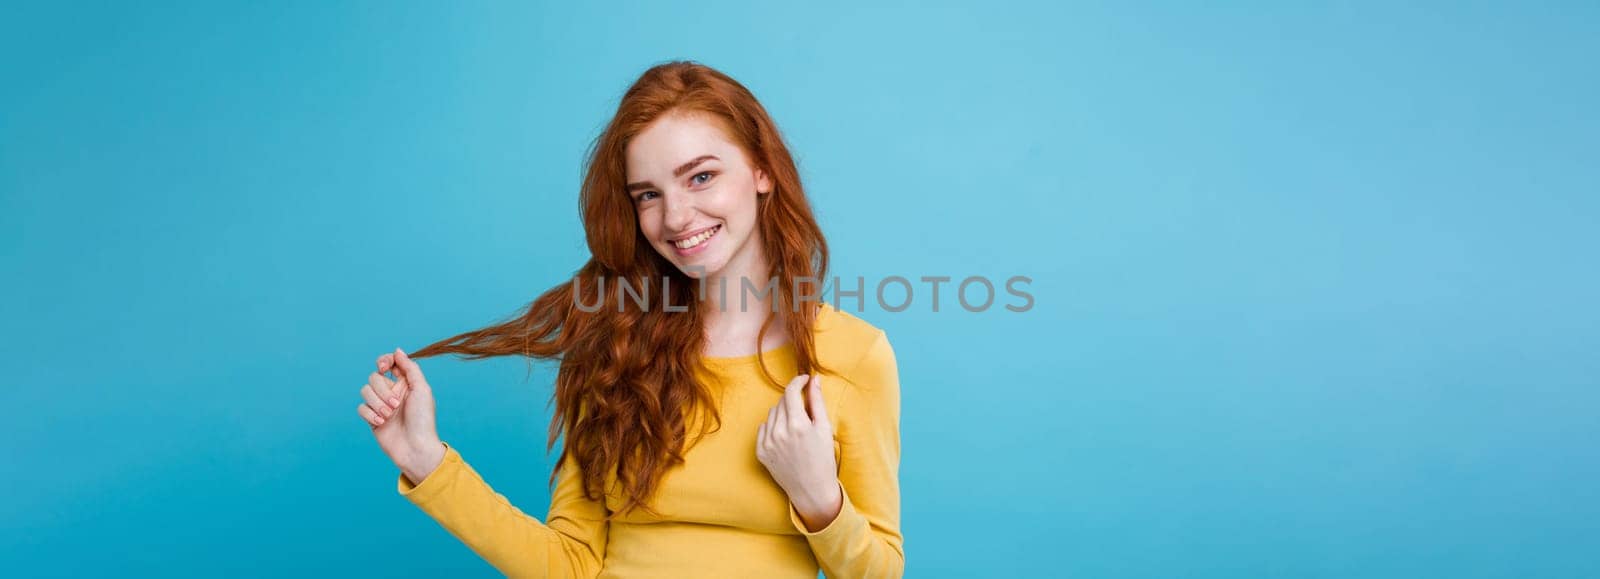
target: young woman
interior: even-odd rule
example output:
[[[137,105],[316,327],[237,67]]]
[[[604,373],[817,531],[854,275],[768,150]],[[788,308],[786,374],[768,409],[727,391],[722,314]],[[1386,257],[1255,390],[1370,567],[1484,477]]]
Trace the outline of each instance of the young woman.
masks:
[[[805,197],[795,164],[767,112],[744,86],[717,71],[688,61],[651,67],[625,94],[612,121],[594,144],[580,198],[591,258],[570,281],[544,292],[520,318],[434,343],[409,355],[400,349],[379,357],[357,410],[399,470],[398,491],[499,570],[513,577],[815,577],[819,568],[830,577],[893,577],[902,575],[904,563],[899,508],[899,386],[895,358],[884,331],[818,300],[816,280],[826,279],[827,247]],[[508,354],[559,360],[549,444],[564,440],[545,522],[524,514],[491,488],[436,431],[433,390],[414,359],[445,353],[479,359]]]

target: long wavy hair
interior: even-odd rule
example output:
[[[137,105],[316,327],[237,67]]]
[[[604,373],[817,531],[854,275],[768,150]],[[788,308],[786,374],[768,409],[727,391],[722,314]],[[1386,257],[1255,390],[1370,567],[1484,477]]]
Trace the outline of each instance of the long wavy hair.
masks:
[[[548,452],[564,432],[565,438],[558,466],[571,455],[581,470],[586,498],[604,497],[607,477],[614,474],[624,505],[613,516],[641,507],[653,513],[648,502],[667,469],[684,461],[691,413],[704,413],[703,433],[720,429],[721,420],[708,386],[696,378],[706,340],[699,285],[656,251],[643,236],[632,200],[626,191],[625,152],[629,142],[653,122],[670,113],[702,114],[715,121],[773,183],[773,191],[759,197],[757,223],[761,244],[778,285],[771,293],[775,308],[758,331],[757,347],[781,312],[800,373],[827,371],[817,364],[812,330],[817,312],[794,293],[805,289],[795,284],[827,279],[828,250],[803,190],[797,167],[772,118],[747,88],[721,72],[695,62],[678,61],[659,64],[644,72],[623,96],[614,116],[590,148],[579,199],[591,258],[567,281],[544,292],[522,312],[502,323],[442,340],[414,352],[414,359],[453,353],[469,360],[508,355],[560,360],[552,401],[557,406],[549,428]],[[625,299],[624,279],[632,289],[661,286],[672,309]],[[781,389],[789,377],[776,378],[760,356],[761,372],[771,387]],[[597,310],[583,292],[603,300]]]

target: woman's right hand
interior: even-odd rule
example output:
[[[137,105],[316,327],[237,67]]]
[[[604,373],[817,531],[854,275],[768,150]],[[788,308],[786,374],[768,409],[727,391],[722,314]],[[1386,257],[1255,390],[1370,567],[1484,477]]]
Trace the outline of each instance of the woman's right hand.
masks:
[[[431,389],[418,364],[397,348],[395,352],[382,355],[377,360],[377,370],[369,375],[367,384],[360,389],[364,401],[358,408],[358,413],[369,425],[380,447],[414,485],[423,481],[443,460],[445,448],[437,433],[435,422],[435,404]],[[384,375],[393,369],[397,378],[393,380]]]

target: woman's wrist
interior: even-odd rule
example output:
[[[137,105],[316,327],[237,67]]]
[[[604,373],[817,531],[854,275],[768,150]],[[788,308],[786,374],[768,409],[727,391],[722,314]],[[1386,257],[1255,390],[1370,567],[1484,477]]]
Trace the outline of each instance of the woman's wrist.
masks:
[[[836,478],[831,485],[825,485],[820,488],[818,493],[803,493],[791,497],[791,502],[809,532],[815,532],[827,527],[838,515],[842,510],[843,499],[842,488]]]
[[[403,463],[398,465],[404,475],[414,485],[419,484],[435,471],[442,462],[446,452],[443,442],[436,439],[431,442],[420,444],[414,452]]]

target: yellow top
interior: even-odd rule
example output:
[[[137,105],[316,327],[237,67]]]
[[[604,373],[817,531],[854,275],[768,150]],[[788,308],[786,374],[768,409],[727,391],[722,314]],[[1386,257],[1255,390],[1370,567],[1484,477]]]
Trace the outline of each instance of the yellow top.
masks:
[[[659,513],[653,517],[639,508],[606,524],[603,517],[623,503],[613,490],[601,502],[584,499],[575,462],[570,457],[561,465],[545,523],[525,514],[492,489],[448,443],[443,463],[417,486],[399,475],[398,491],[501,572],[514,577],[746,577],[815,579],[819,567],[829,577],[901,577],[904,565],[898,477],[900,392],[895,356],[883,331],[852,315],[823,304],[814,330],[818,359],[837,374],[823,373],[822,390],[835,433],[835,450],[844,499],[840,514],[821,531],[808,532],[784,493],[755,456],[758,428],[784,393],[763,381],[756,354],[732,358],[707,358],[707,364],[726,387],[708,379],[719,402],[723,427],[689,446],[684,463],[667,470],[650,504]],[[780,382],[798,374],[792,350],[788,345],[761,353]]]

